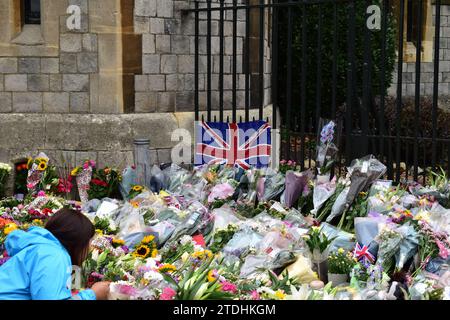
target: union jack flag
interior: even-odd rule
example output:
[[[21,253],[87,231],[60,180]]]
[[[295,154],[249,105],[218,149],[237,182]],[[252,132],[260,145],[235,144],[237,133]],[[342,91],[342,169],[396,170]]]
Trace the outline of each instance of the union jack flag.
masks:
[[[198,166],[206,164],[221,164],[239,167],[246,170],[252,167],[260,168],[269,166],[271,151],[271,129],[268,123],[264,121],[258,121],[239,123],[206,122],[202,121],[196,123],[196,146],[195,165]]]

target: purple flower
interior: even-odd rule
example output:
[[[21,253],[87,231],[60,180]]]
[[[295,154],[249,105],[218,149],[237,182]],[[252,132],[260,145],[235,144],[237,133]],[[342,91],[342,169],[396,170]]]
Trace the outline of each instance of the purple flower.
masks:
[[[125,245],[124,245],[121,247],[122,249],[125,253],[126,254],[130,253],[129,252],[129,248]]]

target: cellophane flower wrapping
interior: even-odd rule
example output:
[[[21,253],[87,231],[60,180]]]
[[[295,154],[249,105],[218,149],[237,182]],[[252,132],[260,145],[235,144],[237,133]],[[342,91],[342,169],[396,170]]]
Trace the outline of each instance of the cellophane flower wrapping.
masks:
[[[163,170],[163,173],[167,182],[167,191],[171,192],[176,193],[180,191],[184,183],[190,178],[192,174],[187,170],[182,168],[179,166],[175,164],[171,164],[171,166]]]
[[[128,166],[123,170],[122,175],[122,180],[120,183],[120,191],[123,199],[127,199],[127,198],[132,187],[132,186],[137,185],[137,177],[136,170],[132,166]]]
[[[315,180],[314,185],[313,200],[313,204],[314,208],[311,213],[316,216],[319,210],[328,199],[335,193],[336,189],[336,177],[335,177],[330,181],[322,183],[317,180]]]
[[[31,168],[30,167],[28,171],[27,182],[27,186],[28,192],[32,194],[37,192],[38,190],[37,189],[44,175],[44,171],[42,171],[38,170],[38,166],[39,165],[34,162],[33,161]],[[44,153],[42,152],[38,154],[37,158],[41,158],[46,160],[47,162],[50,160],[48,156]]]
[[[92,178],[92,175],[93,169],[91,166],[87,166],[87,167],[82,169],[82,171],[78,173],[76,177],[76,181],[79,195],[80,197],[80,201],[83,203],[87,203],[85,202],[89,201],[89,197],[88,193],[90,182]]]
[[[335,161],[338,151],[337,143],[338,133],[338,128],[335,120],[324,119],[320,119],[319,123],[319,127],[317,147],[316,165],[317,165],[320,175],[326,174],[330,169],[330,165]]]
[[[409,222],[396,229],[402,234],[402,239],[400,243],[400,247],[398,252],[396,254],[396,268],[402,269],[404,265],[408,260],[414,256],[417,250],[419,243],[419,235],[412,224]]]
[[[283,193],[285,186],[285,176],[279,172],[275,172],[272,168],[267,168],[265,177],[264,178],[264,182],[263,191],[258,193],[258,201],[263,202],[269,201],[278,197]]]
[[[312,177],[312,172],[309,170],[301,173],[297,173],[293,171],[287,171],[285,179],[285,190],[283,196],[284,203],[286,207],[291,208],[299,198],[302,194],[309,181]]]

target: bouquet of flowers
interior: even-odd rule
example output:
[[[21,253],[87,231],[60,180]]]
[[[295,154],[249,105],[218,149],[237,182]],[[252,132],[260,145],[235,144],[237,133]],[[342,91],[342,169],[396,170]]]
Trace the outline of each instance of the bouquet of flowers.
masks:
[[[307,172],[297,173],[293,171],[289,171],[286,173],[285,184],[285,189],[284,193],[282,197],[287,208],[291,208],[297,201],[304,191],[308,186],[308,182],[312,177],[312,172],[308,170]]]
[[[335,161],[336,156],[338,151],[337,145],[337,127],[335,122],[331,120],[320,119],[319,127],[321,132],[318,135],[319,139],[317,143],[317,151],[316,164],[318,169],[319,175],[325,175],[329,173]]]
[[[297,163],[295,161],[291,160],[286,161],[284,159],[280,161],[279,170],[281,173],[285,174],[289,171],[296,171],[297,167]]]
[[[89,188],[87,192],[90,200],[91,199],[116,198],[120,198],[119,185],[121,177],[117,170],[109,168],[100,169],[94,168],[92,174],[92,178],[89,184]]]
[[[59,178],[55,166],[49,165],[49,159],[44,153],[40,153],[35,159],[30,158],[28,164],[28,168],[27,187],[29,193],[34,194],[40,191],[51,192],[55,192],[59,183]]]
[[[72,170],[71,175],[76,177],[76,181],[81,202],[85,203],[89,200],[88,189],[89,191],[90,182],[92,178],[92,173],[95,166],[95,161],[91,160],[86,160],[81,167],[77,167]]]
[[[0,163],[0,198],[1,200],[4,196],[5,190],[5,185],[8,177],[12,169],[10,165],[5,163]]]
[[[385,271],[392,270],[394,266],[394,257],[400,247],[401,242],[403,238],[402,234],[394,228],[385,226],[380,232],[376,238],[377,243],[378,242],[379,246],[377,262],[376,263],[381,265]]]
[[[341,274],[348,275],[351,271],[356,263],[355,259],[353,256],[352,252],[345,252],[344,248],[339,248],[337,252],[332,252],[328,258],[328,270],[330,274]]]

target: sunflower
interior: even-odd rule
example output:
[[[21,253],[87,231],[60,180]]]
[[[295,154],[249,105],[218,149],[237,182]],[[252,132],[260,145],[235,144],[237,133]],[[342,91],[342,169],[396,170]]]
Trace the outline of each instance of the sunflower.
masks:
[[[144,244],[148,244],[153,241],[155,237],[152,235],[147,235],[149,236],[145,236],[142,240],[141,243]]]
[[[143,190],[143,186],[137,185],[136,185],[132,187],[132,190],[136,192],[141,192]]]
[[[211,258],[212,256],[212,252],[209,250],[204,250],[202,251],[198,251],[193,253],[192,256],[195,258],[202,259],[207,258]]]
[[[164,273],[171,273],[176,271],[177,269],[174,265],[170,264],[163,264],[165,265],[161,265],[158,269],[159,272]]]
[[[136,250],[131,254],[135,257],[140,258],[145,258],[151,253],[151,249],[148,246],[144,245],[140,245],[140,246],[136,248]],[[153,253],[152,251],[152,255],[153,257]],[[156,254],[155,255],[156,257]]]
[[[43,224],[42,220],[38,219],[34,219],[32,222],[33,225],[42,226],[43,226]]]
[[[30,169],[33,163],[33,158],[29,157],[27,163],[27,168]]]
[[[42,162],[39,163],[38,168],[39,171],[45,171],[47,168],[47,162],[42,161]]]
[[[157,249],[153,249],[151,253],[151,257],[154,258],[158,255],[158,250]]]

